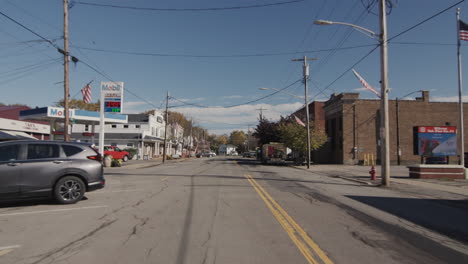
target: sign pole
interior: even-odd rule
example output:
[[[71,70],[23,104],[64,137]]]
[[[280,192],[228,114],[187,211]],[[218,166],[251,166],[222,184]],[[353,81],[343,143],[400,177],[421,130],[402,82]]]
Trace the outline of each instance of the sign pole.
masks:
[[[459,97],[459,129],[460,133],[459,137],[460,147],[459,164],[463,166],[464,167],[465,166],[464,161],[464,124],[463,109],[462,86],[462,66],[461,62],[460,41],[460,21],[459,17],[460,15],[460,8],[457,8],[456,14],[457,26],[457,40],[458,74]],[[468,176],[465,172],[465,179],[468,179]]]
[[[103,87],[101,83],[100,92],[101,96],[100,97],[100,120],[99,140],[99,152],[103,157],[104,155],[104,136],[105,130],[104,111],[104,95],[105,91],[103,91]]]

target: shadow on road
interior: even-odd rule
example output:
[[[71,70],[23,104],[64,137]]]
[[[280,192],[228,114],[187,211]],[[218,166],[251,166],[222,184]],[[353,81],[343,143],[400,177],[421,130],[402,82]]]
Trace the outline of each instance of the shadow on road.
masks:
[[[468,243],[468,228],[467,224],[468,214],[468,200],[454,200],[432,199],[405,198],[387,197],[352,196],[346,196],[352,199],[371,206],[424,227],[464,243]]]

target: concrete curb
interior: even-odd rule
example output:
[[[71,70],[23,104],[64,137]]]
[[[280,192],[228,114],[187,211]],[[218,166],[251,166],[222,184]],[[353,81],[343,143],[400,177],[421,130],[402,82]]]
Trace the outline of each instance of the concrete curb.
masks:
[[[350,181],[359,183],[365,185],[369,186],[373,186],[377,187],[381,185],[382,184],[375,184],[365,181],[348,177],[344,176],[334,175],[327,175],[325,176],[338,178]],[[301,170],[306,171],[310,173],[314,173],[314,171],[311,171],[305,168],[298,167],[296,166],[288,166],[299,170]]]

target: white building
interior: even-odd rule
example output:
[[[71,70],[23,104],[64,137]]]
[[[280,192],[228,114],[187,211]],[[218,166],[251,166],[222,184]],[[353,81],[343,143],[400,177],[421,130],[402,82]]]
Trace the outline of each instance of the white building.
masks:
[[[176,123],[172,123],[171,125],[170,123],[170,133],[167,138],[171,140],[172,146],[171,153],[168,153],[168,155],[174,154],[182,156],[185,143],[183,133],[184,135],[184,130],[182,126],[180,124]]]
[[[29,122],[22,121],[3,118],[0,118],[0,140],[30,139],[39,139],[43,140],[49,136],[50,130],[50,126],[48,125]]]
[[[165,123],[162,113],[156,110],[151,114],[128,114],[128,122],[125,124],[110,124],[105,126],[105,137],[104,141],[105,145],[109,145],[116,146],[122,149],[131,148],[136,148],[138,151],[138,159],[147,159],[156,158],[163,155],[163,151]],[[74,125],[72,129],[72,134],[71,138],[74,140],[79,140],[83,142],[92,142],[91,136],[96,137],[98,133],[92,133],[90,125]],[[168,142],[168,150],[171,150],[171,142]],[[99,131],[99,125],[97,125],[94,131]]]
[[[236,151],[236,147],[234,145],[228,144],[221,144],[218,149],[218,154],[221,155],[230,155],[234,152]]]

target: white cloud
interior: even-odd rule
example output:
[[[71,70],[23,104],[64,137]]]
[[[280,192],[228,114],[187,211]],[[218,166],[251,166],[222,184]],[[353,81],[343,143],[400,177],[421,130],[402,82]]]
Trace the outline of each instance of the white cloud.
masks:
[[[445,96],[447,97],[441,96],[433,96],[435,97],[431,97],[430,101],[441,102],[457,102],[459,101],[459,97],[457,96]],[[468,100],[468,95],[463,95],[462,98],[463,102],[467,102]]]
[[[206,100],[206,98],[200,97],[198,98],[192,98],[188,99],[182,98],[181,99],[177,98],[177,101],[186,102],[190,103],[191,102],[198,102]]]
[[[244,105],[229,108],[221,107],[213,107],[205,108],[188,106],[172,108],[171,111],[174,111],[182,113],[188,118],[192,118],[196,124],[209,130],[210,133],[217,134],[228,134],[235,130],[241,130],[246,132],[248,127],[252,130],[258,123],[259,114],[261,108],[263,116],[269,120],[274,121],[279,120],[280,116],[286,116],[294,112],[303,107],[304,104],[300,102],[295,103],[279,104],[278,105],[266,104]],[[131,102],[125,102],[124,109],[126,113],[140,113],[153,108],[146,102],[140,101],[135,101]]]
[[[355,91],[360,92],[363,91],[367,91],[371,92],[366,88],[362,87],[360,88],[356,88],[352,90]]]
[[[244,96],[238,95],[233,95],[229,96],[224,96],[221,98],[226,99],[239,99],[244,98]]]
[[[147,102],[139,101],[135,101],[125,102],[124,100],[124,105],[123,109],[125,113],[139,113],[144,111],[148,108],[148,104]]]
[[[213,107],[207,108],[187,107],[177,108],[172,110],[185,114],[189,118],[193,118],[196,123],[207,129],[212,133],[220,134],[229,133],[234,130],[242,130],[247,131],[247,125],[254,126],[258,123],[259,113],[261,108],[265,118],[273,121],[277,121],[281,115],[286,116],[299,109],[304,105],[301,103],[295,103],[291,104],[285,104],[273,105],[267,104],[245,105],[229,108],[225,108],[221,107],[217,108]]]

